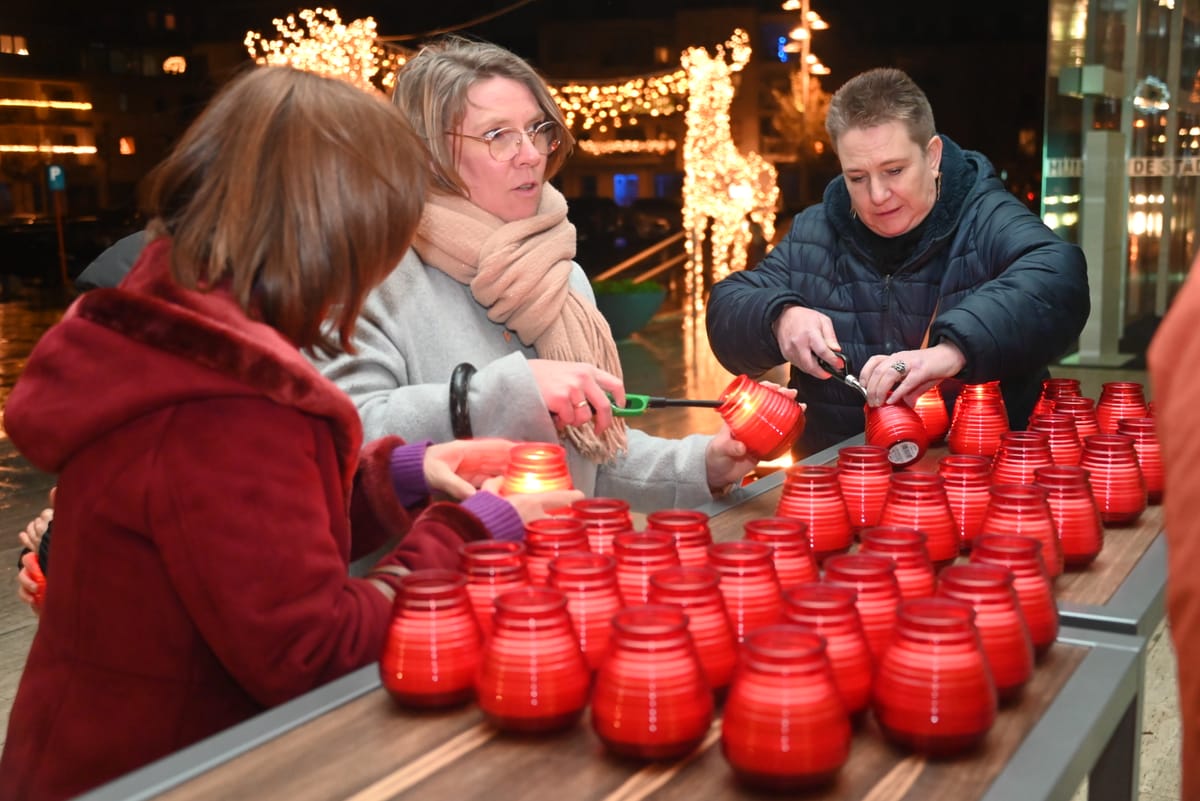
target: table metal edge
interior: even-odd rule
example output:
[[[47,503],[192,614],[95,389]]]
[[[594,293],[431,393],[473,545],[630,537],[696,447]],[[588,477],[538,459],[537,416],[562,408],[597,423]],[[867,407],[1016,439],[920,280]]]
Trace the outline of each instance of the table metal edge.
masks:
[[[1167,549],[1165,533],[1159,532],[1107,603],[1100,605],[1078,604],[1064,601],[1059,604],[1060,618],[1064,624],[1081,628],[1094,629],[1147,637],[1165,616],[1165,601],[1167,566]]]

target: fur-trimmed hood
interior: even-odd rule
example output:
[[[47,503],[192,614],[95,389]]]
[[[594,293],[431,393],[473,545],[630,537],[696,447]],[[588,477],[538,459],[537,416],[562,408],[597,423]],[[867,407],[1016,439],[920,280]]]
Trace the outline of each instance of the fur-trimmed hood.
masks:
[[[189,400],[218,397],[257,396],[331,420],[347,489],[352,478],[362,440],[361,424],[351,401],[309,363],[294,345],[269,325],[250,320],[227,291],[202,292],[181,288],[170,276],[170,241],[162,238],[150,244],[119,288],[94,290],[79,298],[37,344],[5,407],[4,426],[16,447],[39,469],[56,473],[81,446],[135,418]]]

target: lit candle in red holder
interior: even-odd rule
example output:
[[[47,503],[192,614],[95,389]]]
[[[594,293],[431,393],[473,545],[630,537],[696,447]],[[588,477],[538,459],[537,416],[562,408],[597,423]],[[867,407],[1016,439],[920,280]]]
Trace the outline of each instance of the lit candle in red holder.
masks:
[[[560,445],[549,443],[523,443],[513,447],[500,489],[501,495],[537,493],[573,489],[573,483],[568,469],[565,449]]]
[[[979,384],[965,385],[956,402],[947,443],[951,453],[993,456],[1000,443],[1000,435],[1010,428],[998,381]]]
[[[929,443],[933,445],[941,444],[948,432],[950,423],[944,399],[940,389],[940,384],[936,384],[917,398],[914,409],[922,421],[927,433]]]
[[[776,459],[786,453],[796,438],[803,432],[805,421],[802,407],[790,396],[741,374],[731,382],[719,397],[723,404],[717,410],[730,429],[733,437],[744,443],[751,452],[762,460]]]

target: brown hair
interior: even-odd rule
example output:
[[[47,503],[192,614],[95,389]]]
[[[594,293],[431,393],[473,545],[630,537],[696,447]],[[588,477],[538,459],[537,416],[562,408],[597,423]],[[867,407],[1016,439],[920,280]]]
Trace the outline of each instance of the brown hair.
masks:
[[[894,121],[904,122],[911,140],[924,150],[936,132],[933,112],[926,95],[909,76],[900,70],[892,68],[876,68],[862,73],[850,79],[835,92],[827,110],[826,129],[835,150],[842,135],[851,128],[868,128]]]
[[[349,339],[366,294],[394,268],[410,244],[418,224],[428,179],[427,154],[401,114],[384,100],[346,82],[282,66],[250,68],[224,87],[183,135],[171,153],[149,176],[145,198],[152,236],[172,236],[172,277],[184,287],[205,290],[225,284],[248,315],[273,327],[299,347],[332,355],[339,349],[350,350]],[[332,330],[322,330],[327,316]]]
[[[400,70],[392,96],[393,103],[403,111],[418,134],[424,139],[432,157],[433,178],[438,189],[470,198],[468,191],[455,166],[463,140],[448,136],[447,132],[457,130],[466,114],[468,90],[477,82],[494,77],[508,78],[524,85],[529,89],[546,119],[557,122],[561,131],[561,146],[547,156],[545,180],[549,181],[561,168],[571,151],[574,141],[562,113],[544,81],[530,65],[515,54],[497,45],[456,36],[448,36],[426,46]]]

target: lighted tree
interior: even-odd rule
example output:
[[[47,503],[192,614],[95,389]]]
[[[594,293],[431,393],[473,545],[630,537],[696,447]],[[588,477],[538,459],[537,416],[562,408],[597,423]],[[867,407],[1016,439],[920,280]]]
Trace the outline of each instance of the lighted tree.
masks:
[[[279,37],[270,40],[255,31],[248,31],[244,43],[250,55],[258,64],[285,65],[343,79],[369,92],[391,87],[396,72],[405,60],[405,55],[378,42],[374,17],[368,17],[343,24],[336,9],[316,8],[272,20]]]

